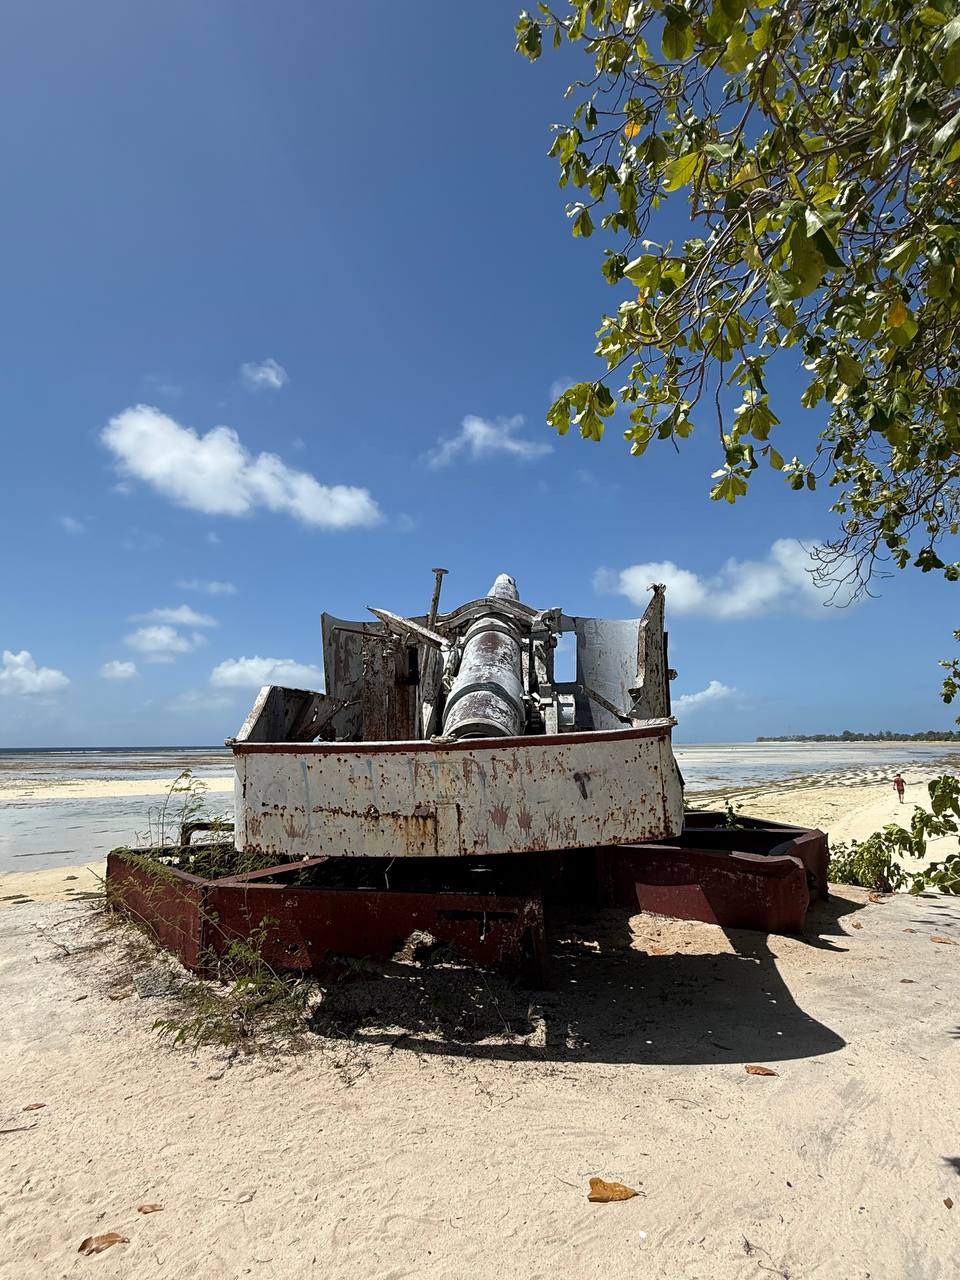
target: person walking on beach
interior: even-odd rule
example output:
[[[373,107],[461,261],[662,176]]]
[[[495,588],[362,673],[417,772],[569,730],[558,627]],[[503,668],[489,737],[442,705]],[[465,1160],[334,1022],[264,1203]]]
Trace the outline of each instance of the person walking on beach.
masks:
[[[899,801],[902,805],[905,788],[905,782],[899,771],[895,776],[892,784],[898,795]]]

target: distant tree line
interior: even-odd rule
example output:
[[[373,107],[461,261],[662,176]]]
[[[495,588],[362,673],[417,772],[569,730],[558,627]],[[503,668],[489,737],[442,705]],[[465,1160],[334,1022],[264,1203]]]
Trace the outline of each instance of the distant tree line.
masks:
[[[866,732],[857,732],[847,729],[838,734],[832,734],[757,736],[756,742],[901,742],[960,741],[960,730],[929,730],[911,733],[897,732],[886,730],[872,733]]]

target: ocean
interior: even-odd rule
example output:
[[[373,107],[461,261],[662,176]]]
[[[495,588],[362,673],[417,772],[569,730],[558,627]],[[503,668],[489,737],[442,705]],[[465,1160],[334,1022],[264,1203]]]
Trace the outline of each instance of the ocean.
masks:
[[[203,800],[208,816],[232,818],[233,774],[230,750],[220,746],[138,749],[0,750],[0,873],[67,866],[100,859],[114,846],[142,843],[156,826],[166,793],[185,768],[204,786]],[[730,792],[783,783],[798,783],[811,775],[825,775],[838,782],[865,772],[878,776],[942,761],[950,769],[960,758],[955,744],[827,743],[724,743],[720,744],[675,744],[675,752],[690,795]]]

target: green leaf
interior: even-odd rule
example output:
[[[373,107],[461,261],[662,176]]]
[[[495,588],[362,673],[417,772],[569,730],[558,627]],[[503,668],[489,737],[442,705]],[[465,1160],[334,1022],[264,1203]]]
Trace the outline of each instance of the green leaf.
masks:
[[[526,13],[522,13],[516,27],[517,35],[517,51],[532,61],[536,61],[540,56],[542,49],[542,36],[541,27],[539,23],[530,19]]]
[[[745,495],[748,491],[747,481],[737,472],[722,470],[714,473],[714,478],[721,477],[718,482],[710,491],[710,498],[716,501],[721,500],[727,501],[731,505],[736,502],[737,498]]]
[[[546,419],[547,423],[556,428],[559,434],[564,435],[569,431],[572,406],[565,393],[555,400],[547,414]]]
[[[944,52],[940,65],[940,74],[943,84],[949,88],[955,87],[960,79],[960,41]]]
[[[692,152],[686,155],[671,160],[664,168],[664,190],[671,192],[677,190],[691,181],[697,172],[702,162],[702,156],[697,152]]]
[[[626,264],[624,268],[622,274],[639,289],[648,286],[655,275],[659,264],[659,259],[652,255],[644,255]]]
[[[891,272],[900,272],[908,270],[916,260],[922,250],[922,244],[919,238],[908,238],[900,243],[883,258],[883,263]]]
[[[579,237],[588,238],[592,233],[594,228],[592,220],[588,209],[582,206],[573,214],[572,232],[575,237]]]
[[[841,353],[837,358],[837,370],[841,379],[846,386],[852,388],[857,386],[863,381],[864,375],[863,367],[859,360],[845,353]]]
[[[676,61],[682,61],[690,57],[694,49],[694,36],[693,29],[689,22],[674,21],[668,21],[663,28],[662,39],[662,48],[664,56],[669,60]],[[685,17],[680,10],[680,17]]]
[[[930,145],[931,153],[936,154],[944,149],[948,144],[952,142],[960,129],[960,112],[955,109],[953,115],[934,134]]]
[[[755,55],[755,50],[743,31],[738,30],[733,33],[727,41],[725,50],[720,60],[720,64],[722,68],[732,74],[742,72],[753,59]]]

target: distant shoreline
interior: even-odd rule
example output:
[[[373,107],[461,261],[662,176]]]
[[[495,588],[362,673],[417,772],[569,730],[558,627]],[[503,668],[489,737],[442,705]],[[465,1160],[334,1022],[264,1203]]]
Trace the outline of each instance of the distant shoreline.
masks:
[[[803,743],[870,744],[895,746],[919,743],[929,745],[960,746],[960,732],[948,731],[925,731],[920,733],[895,735],[845,732],[841,734],[790,735],[770,736],[764,735],[755,737],[755,743]]]

